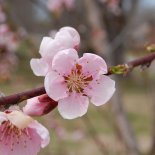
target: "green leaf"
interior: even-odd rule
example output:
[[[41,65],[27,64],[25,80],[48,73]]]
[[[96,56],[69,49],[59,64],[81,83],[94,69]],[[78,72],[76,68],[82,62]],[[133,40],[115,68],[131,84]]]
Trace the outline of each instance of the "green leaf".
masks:
[[[152,44],[146,47],[146,49],[147,51],[152,53],[155,52],[155,44]]]
[[[124,74],[124,75],[128,73],[129,69],[129,67],[126,63],[125,65],[123,64],[124,65],[119,65],[110,67],[110,72],[113,74]]]

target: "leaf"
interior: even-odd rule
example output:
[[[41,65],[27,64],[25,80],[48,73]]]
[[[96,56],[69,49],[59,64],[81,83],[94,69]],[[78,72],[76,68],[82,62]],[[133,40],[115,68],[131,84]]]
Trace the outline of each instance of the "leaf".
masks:
[[[155,52],[155,44],[152,44],[146,47],[146,49],[147,51],[152,53]]]
[[[110,67],[110,72],[113,74],[122,74],[126,75],[127,74],[129,70],[129,66],[126,64],[124,65],[119,65]]]

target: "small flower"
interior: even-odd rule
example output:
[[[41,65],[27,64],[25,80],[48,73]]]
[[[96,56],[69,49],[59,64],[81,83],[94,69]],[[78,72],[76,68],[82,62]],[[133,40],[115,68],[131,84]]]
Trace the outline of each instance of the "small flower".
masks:
[[[44,76],[51,70],[51,66],[53,58],[59,51],[66,49],[72,48],[76,48],[79,46],[80,42],[80,37],[78,33],[74,28],[70,27],[63,27],[57,32],[54,39],[53,39],[50,37],[44,37],[41,43],[39,53],[41,54],[41,58],[39,59],[32,59],[30,63],[32,69],[35,75],[40,76]]]
[[[26,105],[23,109],[23,112],[28,115],[31,116],[39,116],[44,115],[48,113],[54,109],[56,106],[57,108],[57,105],[58,103],[50,98],[49,98],[47,94],[43,94],[45,95],[38,96],[27,100],[27,104]]]
[[[6,15],[1,5],[0,6],[0,23],[2,23],[6,21]]]
[[[94,105],[99,106],[106,103],[112,96],[115,90],[115,82],[107,76],[103,75],[107,73],[107,66],[104,60],[100,57],[94,54],[86,53],[79,60],[76,50],[72,49],[68,49],[60,52],[53,58],[52,67],[53,70],[48,73],[45,78],[45,88],[47,93],[49,97],[58,102],[58,109],[60,113],[63,117],[67,119],[71,119],[82,116],[87,112],[89,101],[93,103]]]
[[[15,111],[7,110],[9,111],[1,112],[0,113],[0,154],[3,155],[18,155],[16,154],[23,155],[35,155],[39,152],[40,148],[43,148],[48,145],[50,138],[49,140],[49,135],[48,130],[36,121],[34,120],[30,117],[25,115],[20,111],[14,110]]]
[[[47,5],[47,9],[48,7],[49,11],[57,13],[61,13],[62,10],[64,6],[65,6],[67,10],[70,10],[74,8],[75,0],[48,0]]]
[[[2,48],[2,47],[6,49],[6,51],[11,52],[15,52],[17,50],[18,46],[19,43],[17,39],[17,35],[13,32],[7,24],[1,24],[0,27],[0,48]]]

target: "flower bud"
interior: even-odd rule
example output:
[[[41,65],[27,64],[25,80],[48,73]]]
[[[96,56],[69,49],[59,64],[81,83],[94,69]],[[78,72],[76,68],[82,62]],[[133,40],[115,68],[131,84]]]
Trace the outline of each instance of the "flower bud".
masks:
[[[43,94],[45,95],[38,96],[27,100],[27,103],[23,109],[24,113],[28,114],[26,115],[35,116],[39,116],[44,115],[48,113],[53,110],[53,109],[57,107],[58,103],[50,98],[49,98],[47,94]]]

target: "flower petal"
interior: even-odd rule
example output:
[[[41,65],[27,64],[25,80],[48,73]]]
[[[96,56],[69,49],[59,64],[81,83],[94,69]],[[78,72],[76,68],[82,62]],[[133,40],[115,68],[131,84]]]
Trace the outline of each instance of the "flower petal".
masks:
[[[58,109],[63,118],[68,119],[73,119],[84,115],[87,111],[89,103],[88,97],[84,96],[83,96],[80,94],[74,94],[76,93],[72,94],[68,97],[60,100],[58,103]]]
[[[31,68],[36,76],[45,76],[47,74],[48,70],[48,65],[43,58],[39,59],[31,59],[30,63],[31,67]]]
[[[50,42],[47,46],[47,49],[45,54],[44,57],[51,57],[53,60],[53,58],[55,55],[56,54],[61,50],[63,50],[62,45],[61,47],[61,42],[58,40],[54,39],[54,40]]]
[[[46,147],[49,143],[50,142],[50,138],[48,130],[42,125],[36,121],[32,121],[34,122],[30,124],[29,127],[30,128],[35,129],[37,133],[40,137],[42,141],[41,142],[41,146],[42,148]]]
[[[95,80],[93,80],[90,84],[84,91],[91,99],[91,101],[94,105],[99,106],[106,103],[112,96],[114,94],[115,90],[115,82],[112,80],[107,76],[101,75],[99,79]]]
[[[23,112],[26,114],[30,116],[41,116],[46,114],[53,110],[58,104],[58,103],[50,98],[49,98],[47,94],[43,94],[45,95],[38,96],[27,100],[27,104],[23,107]]]
[[[64,78],[57,74],[56,72],[52,71],[50,72],[46,75],[44,83],[45,89],[49,97],[56,101],[58,101],[60,99],[64,98],[68,96],[67,91],[68,90],[66,85],[64,81]]]
[[[56,33],[55,40],[57,40],[58,41],[60,45],[60,49],[62,50],[70,48],[74,48],[73,36],[72,38],[71,34],[67,31],[60,31]]]
[[[39,51],[42,57],[45,58],[51,57],[52,60],[53,58],[59,51],[67,49],[74,47],[73,42],[73,41],[72,37],[69,32],[65,31],[66,32],[62,31],[64,32],[59,33],[61,32],[57,32],[55,38],[55,39],[50,38],[48,37],[44,37],[43,42],[42,40],[40,51]]]
[[[0,126],[3,121],[7,121],[8,119],[7,120],[7,116],[4,112],[0,112]]]
[[[60,44],[59,40],[53,39],[49,37],[44,37],[41,43],[39,52],[43,58],[47,58],[46,59],[50,57],[50,59],[53,59],[54,55],[61,50],[62,50],[61,46],[61,42]]]
[[[58,54],[57,53],[53,59],[52,65],[52,69],[59,73],[59,74],[64,75],[71,73],[71,71],[75,65],[76,61],[77,63],[78,56],[77,51],[73,49],[67,49],[62,51],[61,50]]]
[[[40,116],[43,112],[43,106],[44,106],[40,101],[39,103],[38,97],[38,96],[27,100],[27,104],[23,107],[23,112],[28,115],[31,116]]]
[[[80,58],[78,62],[81,66],[82,64],[82,69],[84,74],[91,74],[93,76],[97,75],[99,72],[100,76],[102,74],[106,74],[107,72],[107,66],[105,61],[99,56],[95,54],[87,53],[86,52],[83,56],[83,57]]]
[[[16,154],[23,155],[35,155],[40,151],[41,145],[41,139],[37,132],[33,129],[28,128],[27,131],[28,135],[21,133],[21,135],[18,135],[12,132],[6,135],[8,136],[4,137],[1,137],[5,135],[1,134],[0,137],[1,138],[3,139],[0,142],[0,154],[3,155],[18,155]],[[1,127],[0,129],[1,131]]]
[[[73,43],[74,43],[74,47],[79,45],[80,43],[80,36],[78,32],[72,27],[67,26],[65,27],[64,27],[59,30],[60,32],[63,31],[68,31],[72,37]]]
[[[48,37],[43,37],[42,41],[40,45],[39,54],[40,52],[41,56],[46,56],[46,53],[50,52],[48,46],[53,40],[52,38]]]
[[[0,125],[0,133],[1,131],[0,138],[0,154],[7,155],[15,155],[19,154],[26,155],[35,155],[39,152],[41,147],[45,147],[49,142],[49,135],[48,130],[36,121],[35,121],[28,116],[26,116],[22,113],[19,111],[10,111],[10,113],[6,113],[7,117],[10,122],[4,122],[4,123]],[[10,123],[12,123],[11,125],[10,127]],[[23,125],[24,123],[24,127]]]
[[[6,146],[5,143],[8,142],[7,140],[3,141],[2,139],[0,142],[0,154],[3,155],[11,155],[9,154],[10,150],[10,146],[9,148],[10,142],[8,146],[8,143]],[[0,134],[0,135],[1,140],[3,135],[4,136],[3,134]],[[0,127],[0,131],[4,130],[2,129],[4,128]]]
[[[27,127],[33,120],[32,118],[28,116],[23,114],[22,112],[18,111],[12,111],[12,112],[7,114],[8,120],[17,127],[21,129],[23,129]]]

